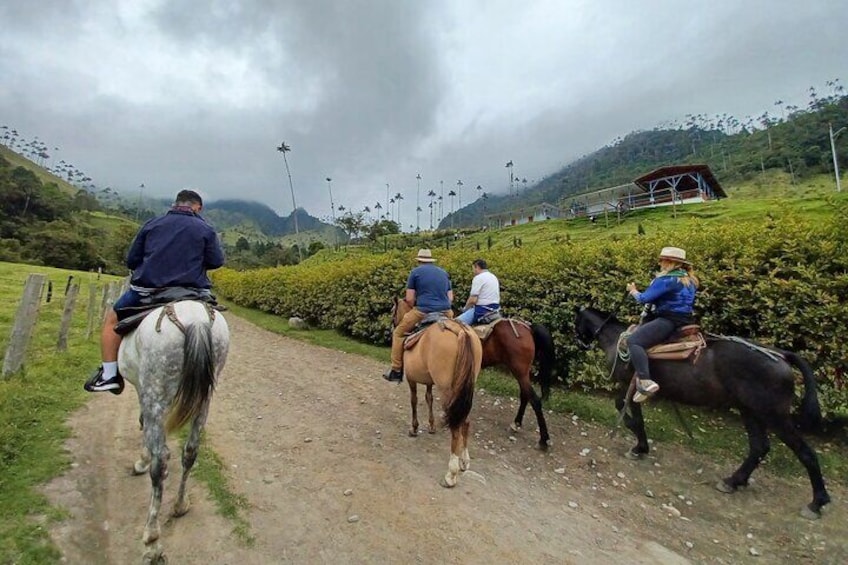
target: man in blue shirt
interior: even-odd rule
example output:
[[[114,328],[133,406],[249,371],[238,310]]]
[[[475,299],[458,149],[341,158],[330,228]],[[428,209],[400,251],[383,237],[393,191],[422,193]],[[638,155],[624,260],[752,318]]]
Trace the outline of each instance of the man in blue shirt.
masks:
[[[109,391],[119,395],[124,387],[123,377],[118,373],[117,360],[121,337],[113,330],[119,319],[116,310],[138,306],[143,298],[158,289],[169,287],[182,287],[196,289],[211,289],[211,282],[207,276],[207,270],[221,267],[224,263],[224,255],[214,229],[199,215],[203,205],[201,196],[193,190],[182,190],[177,195],[174,206],[164,215],[148,221],[139,231],[132,244],[127,257],[127,267],[133,271],[129,290],[120,297],[106,315],[101,334],[102,365],[85,384],[84,389],[90,392]]]
[[[441,312],[447,316],[453,317],[451,306],[453,299],[453,293],[449,276],[445,270],[433,264],[435,261],[429,249],[420,249],[416,258],[420,265],[412,270],[408,278],[405,300],[412,308],[397,325],[392,334],[391,370],[383,375],[385,379],[394,382],[402,382],[403,374],[403,343],[405,334],[409,332],[430,313]]]

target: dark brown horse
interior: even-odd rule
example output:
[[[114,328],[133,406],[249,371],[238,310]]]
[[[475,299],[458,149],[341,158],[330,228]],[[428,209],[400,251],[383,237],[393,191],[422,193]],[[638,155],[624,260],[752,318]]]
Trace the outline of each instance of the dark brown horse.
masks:
[[[806,361],[793,352],[766,347],[735,337],[717,337],[710,340],[695,363],[688,361],[650,360],[651,378],[660,384],[659,397],[695,406],[739,409],[749,440],[749,454],[742,464],[731,476],[721,480],[715,487],[722,492],[730,493],[747,484],[750,476],[771,449],[767,430],[772,430],[793,452],[808,472],[813,491],[813,500],[801,511],[804,517],[812,519],[820,517],[821,508],[830,502],[816,454],[797,431],[790,414],[794,396],[793,365],[802,373],[805,391],[801,406],[800,423],[802,428],[812,428],[820,424],[821,416],[813,373]],[[578,344],[587,349],[594,340],[598,341],[615,378],[621,385],[622,394],[618,401],[619,411],[624,408],[626,392],[633,375],[632,367],[618,358],[619,336],[628,328],[611,314],[587,307],[576,310],[575,327]],[[642,458],[648,453],[649,447],[640,404],[631,402],[632,415],[625,415],[625,424],[636,435],[637,443],[627,454],[632,458]]]
[[[483,367],[500,366],[507,368],[517,381],[520,389],[520,407],[510,429],[520,432],[526,407],[529,402],[536,416],[540,434],[539,447],[544,450],[549,446],[550,439],[542,408],[542,399],[546,399],[549,395],[553,365],[555,360],[553,340],[547,328],[539,324],[528,324],[519,320],[503,319],[494,326],[491,333],[483,342]],[[536,376],[541,388],[542,395],[541,400],[531,385],[531,373],[534,361],[538,361],[538,372]]]

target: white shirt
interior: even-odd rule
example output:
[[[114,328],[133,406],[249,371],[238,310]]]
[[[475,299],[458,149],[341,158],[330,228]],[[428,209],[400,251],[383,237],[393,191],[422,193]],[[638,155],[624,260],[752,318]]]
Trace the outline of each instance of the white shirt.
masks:
[[[471,296],[477,296],[476,305],[481,306],[500,303],[499,282],[496,276],[487,270],[485,270],[473,277],[470,293]]]

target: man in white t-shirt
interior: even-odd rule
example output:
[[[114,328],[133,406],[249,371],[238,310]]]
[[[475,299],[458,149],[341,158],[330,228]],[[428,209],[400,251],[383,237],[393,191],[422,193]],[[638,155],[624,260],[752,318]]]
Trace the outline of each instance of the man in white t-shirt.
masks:
[[[482,317],[500,309],[500,297],[499,282],[496,276],[488,270],[486,261],[482,259],[477,259],[471,264],[474,274],[469,297],[463,309],[463,313],[455,318],[469,325],[474,324]]]

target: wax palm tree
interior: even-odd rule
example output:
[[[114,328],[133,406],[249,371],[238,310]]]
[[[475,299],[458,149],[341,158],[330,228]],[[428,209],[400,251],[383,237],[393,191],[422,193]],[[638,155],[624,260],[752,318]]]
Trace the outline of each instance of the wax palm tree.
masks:
[[[457,181],[458,191],[458,198],[459,206],[460,210],[462,208],[462,204],[461,189],[464,183],[460,180]]]
[[[436,192],[434,190],[430,190],[427,194],[430,200],[429,206],[430,210],[430,230],[434,229],[433,228],[433,209],[434,197],[436,196]]]
[[[331,183],[332,179],[330,177],[326,177],[326,182],[327,180],[330,201],[331,213],[333,223],[335,223],[335,218],[333,198],[332,194]]]
[[[456,196],[456,192],[452,190],[447,193],[451,200],[451,228],[453,228],[454,220],[454,215],[453,217],[454,209],[454,197]]]
[[[294,190],[289,167],[287,160],[286,153],[292,150],[283,140],[277,148],[278,152],[282,153],[287,173],[293,204],[293,212],[299,261],[302,262],[303,258],[300,244],[299,231],[297,215],[297,209]]]
[[[397,206],[397,221],[399,226],[401,226],[400,204],[400,201],[404,199],[401,193],[399,192],[395,195],[395,199]]]
[[[420,204],[420,186],[421,176],[419,172],[416,177],[417,181],[416,202],[416,231],[420,231],[420,213],[421,209]]]

